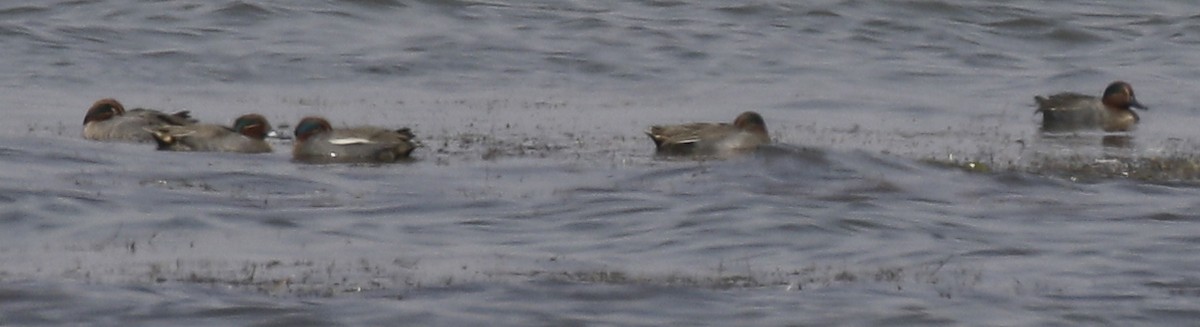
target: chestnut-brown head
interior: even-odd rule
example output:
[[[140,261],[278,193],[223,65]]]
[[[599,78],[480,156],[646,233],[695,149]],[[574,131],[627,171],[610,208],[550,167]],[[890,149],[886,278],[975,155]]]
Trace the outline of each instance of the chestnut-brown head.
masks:
[[[767,135],[767,130],[763,117],[757,113],[752,111],[746,111],[738,116],[732,124],[742,130],[763,135]]]
[[[105,98],[97,101],[90,107],[85,116],[83,123],[83,125],[87,125],[90,122],[107,120],[125,113],[123,105],[113,98]]]
[[[310,116],[302,119],[297,125],[294,132],[297,142],[301,142],[305,141],[312,136],[315,135],[332,130],[330,123],[322,117]]]
[[[1102,97],[1102,102],[1107,106],[1124,109],[1135,108],[1143,110],[1148,110],[1148,108],[1137,101],[1133,90],[1130,84],[1122,81],[1114,81],[1105,90]]]
[[[239,117],[234,121],[233,129],[239,133],[251,138],[260,139],[265,139],[271,129],[267,120],[264,116],[257,114],[247,114]]]

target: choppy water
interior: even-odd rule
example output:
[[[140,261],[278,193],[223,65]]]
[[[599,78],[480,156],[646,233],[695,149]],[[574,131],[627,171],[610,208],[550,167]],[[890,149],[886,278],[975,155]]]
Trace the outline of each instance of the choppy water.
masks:
[[[1107,2],[879,1],[742,2],[712,1],[72,1],[43,0],[0,4],[0,74],[6,118],[0,124],[0,325],[202,325],[679,325],[1189,325],[1200,319],[1200,196],[1195,124],[1200,55],[1200,6],[1180,1]],[[83,113],[99,97],[116,97],[129,106],[191,111],[201,120],[224,123],[245,112],[260,112],[280,126],[314,113],[329,116],[337,125],[369,124],[413,128],[424,144],[413,163],[390,165],[306,165],[290,162],[288,140],[275,140],[276,154],[250,155],[157,152],[149,145],[95,143],[78,137]],[[1039,135],[1031,96],[1060,91],[1096,93],[1115,79],[1130,81],[1148,107],[1139,130],[1119,138],[1095,134]],[[762,112],[777,144],[745,157],[716,161],[656,159],[643,130],[650,124],[729,120],[744,109]]]

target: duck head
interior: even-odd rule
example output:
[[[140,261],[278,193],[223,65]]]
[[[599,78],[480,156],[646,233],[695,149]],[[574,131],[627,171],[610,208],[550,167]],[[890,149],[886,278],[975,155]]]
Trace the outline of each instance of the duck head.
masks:
[[[1126,109],[1131,108],[1135,108],[1143,110],[1148,110],[1148,108],[1137,101],[1133,90],[1130,84],[1122,81],[1114,81],[1105,90],[1102,97],[1102,102],[1107,106]]]
[[[321,117],[310,116],[302,119],[297,125],[294,132],[297,142],[302,142],[315,135],[332,130],[330,123],[325,119]]]
[[[248,137],[259,139],[265,139],[267,135],[271,130],[270,126],[267,120],[264,116],[257,114],[247,114],[239,117],[234,121],[233,129],[239,133]]]
[[[116,100],[111,98],[105,98],[97,101],[90,107],[85,116],[83,123],[86,126],[89,122],[98,121],[102,121],[110,119],[116,116],[123,115],[125,112],[123,105]]]
[[[757,134],[767,135],[767,129],[764,120],[761,115],[753,111],[747,111],[737,116],[733,123],[733,125],[739,129]]]

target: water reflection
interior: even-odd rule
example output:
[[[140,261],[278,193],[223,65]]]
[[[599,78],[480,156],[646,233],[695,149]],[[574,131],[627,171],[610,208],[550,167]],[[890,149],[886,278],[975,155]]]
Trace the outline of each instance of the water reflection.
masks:
[[[1044,130],[1038,134],[1038,138],[1041,143],[1058,147],[1072,148],[1091,147],[1098,144],[1105,148],[1111,148],[1128,149],[1133,148],[1134,144],[1132,135],[1127,133],[1115,134],[1101,133],[1097,132],[1093,133],[1055,133]]]
[[[1133,148],[1133,139],[1131,135],[1125,134],[1120,135],[1106,135],[1102,137],[1102,144],[1104,147],[1117,148]]]

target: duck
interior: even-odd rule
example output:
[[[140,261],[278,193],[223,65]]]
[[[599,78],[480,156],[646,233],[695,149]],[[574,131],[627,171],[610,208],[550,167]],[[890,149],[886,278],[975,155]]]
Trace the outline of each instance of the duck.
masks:
[[[172,125],[162,126],[151,131],[159,150],[172,151],[222,152],[251,153],[264,153],[271,152],[273,148],[264,140],[272,128],[265,117],[258,114],[245,114],[235,119],[232,127],[214,124],[195,124],[178,126]]]
[[[296,126],[294,132],[293,159],[300,162],[321,163],[388,163],[408,159],[417,146],[413,132],[407,128],[395,129],[367,126],[334,129],[326,118],[315,116],[304,117]]]
[[[747,111],[738,115],[732,123],[692,123],[673,125],[655,125],[645,132],[655,144],[657,153],[664,155],[721,156],[752,151],[762,145],[769,144],[770,140],[763,117],[755,111]]]
[[[190,117],[190,111],[180,111],[172,114],[168,114],[157,110],[138,108],[127,111],[120,102],[112,98],[105,98],[96,101],[88,110],[84,118],[82,135],[85,139],[98,141],[147,143],[155,141],[152,130],[165,126],[180,126],[193,124],[197,122]]]
[[[1047,97],[1039,96],[1034,97],[1037,107],[1034,114],[1041,113],[1043,118],[1041,129],[1049,132],[1099,129],[1108,132],[1123,132],[1132,131],[1140,121],[1140,117],[1131,109],[1150,110],[1138,101],[1130,84],[1123,81],[1114,81],[1107,86],[1100,98],[1083,94],[1068,92],[1051,95]]]

